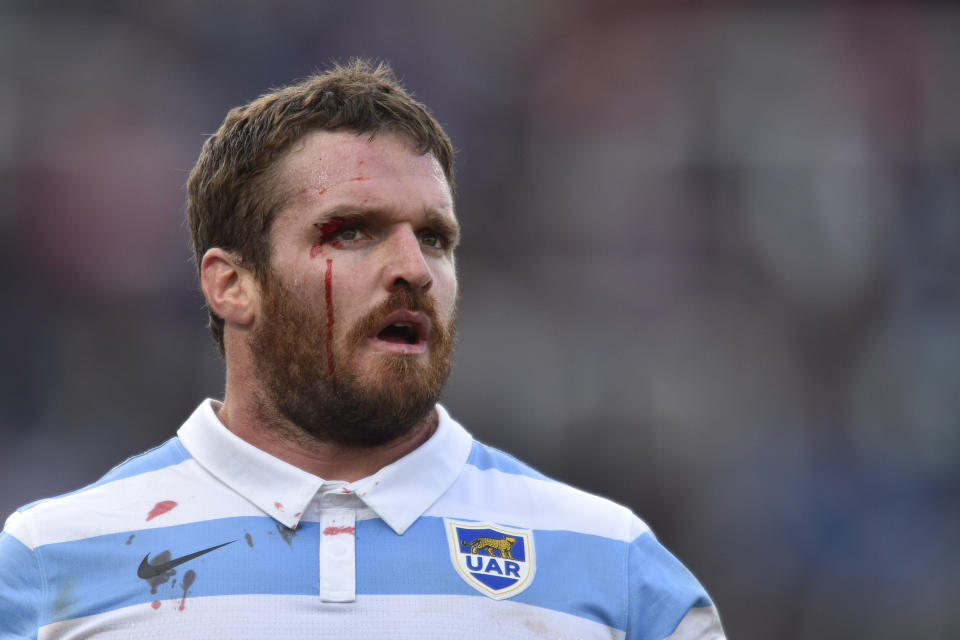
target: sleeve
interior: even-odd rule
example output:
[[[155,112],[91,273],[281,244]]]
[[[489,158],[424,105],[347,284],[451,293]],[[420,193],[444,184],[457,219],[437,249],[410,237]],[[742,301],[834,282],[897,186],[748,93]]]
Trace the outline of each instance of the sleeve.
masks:
[[[704,589],[688,569],[657,541],[649,530],[637,537],[629,546],[628,571],[628,598],[629,606],[626,639],[631,640],[724,640],[725,636],[715,607]]]
[[[43,585],[40,567],[35,552],[13,534],[24,514],[17,512],[8,519],[5,529],[0,534],[0,639],[7,640],[36,639],[38,634]]]

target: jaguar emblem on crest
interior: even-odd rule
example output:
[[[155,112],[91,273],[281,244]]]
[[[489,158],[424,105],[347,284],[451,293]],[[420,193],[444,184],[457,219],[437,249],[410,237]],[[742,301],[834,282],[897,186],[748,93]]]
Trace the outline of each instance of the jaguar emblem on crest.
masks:
[[[493,599],[503,599],[513,597],[529,587],[534,577],[535,563],[533,532],[528,529],[518,529],[497,524],[455,520],[444,518],[453,565],[456,571],[469,585]]]

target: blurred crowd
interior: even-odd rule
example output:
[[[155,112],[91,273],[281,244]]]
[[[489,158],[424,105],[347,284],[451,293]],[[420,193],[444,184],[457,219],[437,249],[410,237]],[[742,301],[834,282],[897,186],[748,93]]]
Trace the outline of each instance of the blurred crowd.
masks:
[[[24,503],[90,483],[123,458],[168,439],[201,399],[222,394],[222,365],[208,336],[184,222],[184,184],[202,143],[232,106],[351,55],[384,59],[448,129],[458,150],[459,214],[462,223],[460,341],[444,404],[477,438],[508,450],[555,477],[630,505],[701,579],[716,600],[731,639],[929,638],[960,637],[960,620],[948,610],[960,594],[960,278],[960,10],[920,3],[786,4],[762,10],[739,3],[523,1],[191,2],[5,2],[0,6],[0,353],[0,509],[4,515]]]

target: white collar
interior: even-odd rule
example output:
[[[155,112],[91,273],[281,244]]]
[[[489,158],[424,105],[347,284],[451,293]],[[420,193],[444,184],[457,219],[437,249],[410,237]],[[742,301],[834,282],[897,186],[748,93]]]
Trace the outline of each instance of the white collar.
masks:
[[[288,528],[295,528],[310,502],[325,485],[334,485],[357,496],[398,534],[403,534],[453,483],[464,467],[472,446],[472,437],[463,427],[453,420],[442,406],[436,405],[440,423],[434,434],[420,447],[369,476],[348,484],[328,481],[273,456],[235,435],[220,421],[213,408],[214,399],[201,404],[178,430],[178,437],[193,458],[211,474]]]

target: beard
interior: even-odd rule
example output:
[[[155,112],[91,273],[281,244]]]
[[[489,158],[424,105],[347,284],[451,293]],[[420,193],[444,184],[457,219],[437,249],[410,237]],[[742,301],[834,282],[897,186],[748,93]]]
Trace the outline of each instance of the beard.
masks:
[[[278,413],[298,430],[319,441],[343,446],[369,448],[387,443],[404,435],[430,414],[437,402],[451,369],[456,326],[455,314],[446,324],[440,321],[433,301],[424,293],[404,286],[356,322],[349,330],[343,345],[335,348],[332,336],[333,313],[317,312],[317,304],[311,304],[286,287],[275,274],[270,274],[263,288],[262,321],[250,336],[251,353],[268,395],[261,399],[262,412],[268,421]],[[411,356],[380,354],[371,370],[363,372],[358,369],[357,353],[383,324],[390,313],[402,309],[422,312],[429,317],[432,327],[429,338],[426,363]]]

